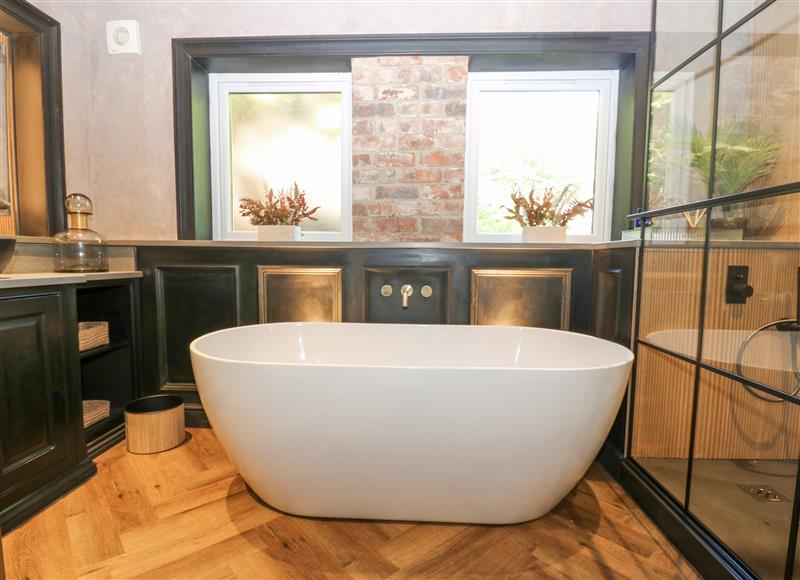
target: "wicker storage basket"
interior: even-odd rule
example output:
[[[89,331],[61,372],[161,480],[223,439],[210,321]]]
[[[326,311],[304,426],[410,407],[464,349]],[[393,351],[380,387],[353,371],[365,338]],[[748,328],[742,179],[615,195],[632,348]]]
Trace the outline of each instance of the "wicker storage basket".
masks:
[[[108,322],[103,321],[99,322],[78,322],[79,351],[81,352],[109,344],[109,329]]]
[[[95,423],[110,416],[110,401],[106,400],[83,400],[83,421],[84,429]]]

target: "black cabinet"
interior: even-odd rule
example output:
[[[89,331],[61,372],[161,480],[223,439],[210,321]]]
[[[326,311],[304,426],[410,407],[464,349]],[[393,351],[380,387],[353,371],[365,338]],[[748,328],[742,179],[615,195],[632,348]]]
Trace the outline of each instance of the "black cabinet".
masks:
[[[70,285],[22,290],[0,291],[0,526],[7,530],[93,473],[95,467],[86,457],[81,421],[80,383],[75,329],[76,325],[75,291]]]

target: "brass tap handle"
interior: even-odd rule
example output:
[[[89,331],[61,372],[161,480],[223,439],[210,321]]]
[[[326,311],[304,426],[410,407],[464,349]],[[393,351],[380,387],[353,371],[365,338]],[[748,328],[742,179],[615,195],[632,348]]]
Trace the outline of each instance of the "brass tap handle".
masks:
[[[402,303],[402,308],[407,310],[408,306],[408,301],[409,297],[413,294],[413,288],[410,284],[406,284],[401,287]]]
[[[393,292],[392,286],[388,284],[381,286],[380,292],[383,297],[387,297],[387,298],[391,296]]]

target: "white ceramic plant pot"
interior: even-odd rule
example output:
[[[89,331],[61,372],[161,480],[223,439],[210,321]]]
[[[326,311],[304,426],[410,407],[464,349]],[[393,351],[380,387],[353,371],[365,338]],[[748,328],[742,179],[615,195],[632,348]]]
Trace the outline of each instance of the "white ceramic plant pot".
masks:
[[[283,225],[265,225],[263,226],[257,226],[257,237],[258,241],[296,241],[301,239],[301,229],[299,226]]]
[[[561,242],[566,242],[566,226],[535,226],[522,228],[522,237],[523,243]]]

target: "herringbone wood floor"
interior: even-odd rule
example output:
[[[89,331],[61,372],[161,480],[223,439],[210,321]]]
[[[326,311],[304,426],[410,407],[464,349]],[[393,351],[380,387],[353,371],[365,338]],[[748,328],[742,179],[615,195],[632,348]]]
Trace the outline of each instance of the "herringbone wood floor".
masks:
[[[98,475],[2,539],[8,578],[276,578],[531,578],[554,577],[595,578],[696,578],[696,573],[617,485],[596,465],[576,488],[548,517],[516,526],[479,526],[322,520],[288,516],[265,507],[249,493],[210,430],[191,429],[191,439],[174,450],[153,456],[130,455],[121,444],[98,458]]]

